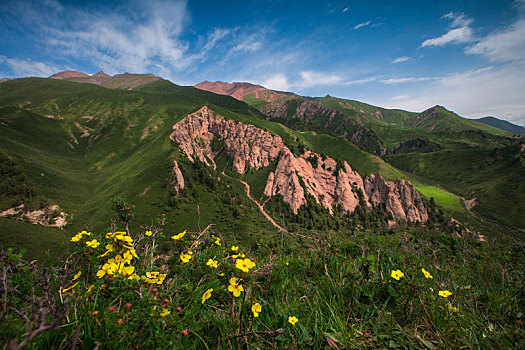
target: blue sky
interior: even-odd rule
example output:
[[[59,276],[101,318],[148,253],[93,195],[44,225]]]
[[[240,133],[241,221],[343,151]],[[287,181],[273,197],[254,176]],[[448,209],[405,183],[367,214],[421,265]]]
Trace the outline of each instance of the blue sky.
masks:
[[[48,76],[60,70],[76,70],[91,74],[101,70],[111,74],[127,72],[152,73],[182,85],[193,85],[204,80],[247,81],[273,89],[290,91],[309,96],[329,95],[357,100],[384,107],[421,111],[439,103],[465,117],[479,117],[491,115],[525,125],[525,0],[501,1],[490,0],[454,1],[269,1],[118,1],[100,2],[41,0],[37,1],[3,0],[0,5],[0,77]]]

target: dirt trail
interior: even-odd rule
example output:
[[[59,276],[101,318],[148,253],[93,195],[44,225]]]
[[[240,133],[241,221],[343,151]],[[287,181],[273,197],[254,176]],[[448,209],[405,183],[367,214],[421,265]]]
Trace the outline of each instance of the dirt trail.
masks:
[[[261,212],[266,218],[268,220],[272,223],[272,225],[280,230],[282,230],[286,232],[288,232],[287,230],[283,228],[275,222],[275,220],[267,213],[265,211],[263,207],[257,200],[252,197],[251,197],[249,184],[242,180],[238,179],[235,179],[244,185],[246,189],[246,193],[248,198],[254,202],[259,208]]]
[[[245,186],[247,197],[255,203],[259,208],[261,212],[265,217],[265,218],[271,222],[274,227],[287,233],[290,234],[308,239],[312,239],[313,238],[302,234],[291,232],[289,232],[276,223],[274,219],[265,211],[263,205],[262,205],[255,199],[251,196],[250,191],[250,185],[244,181],[239,179],[237,179],[227,175],[223,172],[222,171],[222,175],[229,178],[237,181],[241,183]]]

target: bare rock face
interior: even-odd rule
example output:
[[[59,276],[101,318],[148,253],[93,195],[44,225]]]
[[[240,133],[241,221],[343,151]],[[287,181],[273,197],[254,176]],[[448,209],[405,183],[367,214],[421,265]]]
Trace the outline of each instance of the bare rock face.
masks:
[[[226,119],[205,106],[196,112],[189,115],[173,126],[173,132],[170,136],[186,154],[192,162],[195,157],[215,169],[214,154],[211,147],[211,141],[215,137],[224,142],[225,151],[233,160],[232,170],[242,174],[246,169],[263,167],[267,166],[278,156],[280,151],[285,147],[282,139],[254,126]]]
[[[328,157],[324,159],[318,154],[308,151],[297,157],[284,144],[281,138],[250,125],[226,119],[205,106],[196,112],[189,115],[174,125],[170,138],[177,143],[191,161],[197,158],[209,166],[216,168],[214,160],[215,155],[211,146],[212,140],[216,138],[224,143],[224,150],[233,160],[232,170],[241,173],[250,168],[265,167],[279,157],[278,163],[275,171],[269,174],[263,194],[270,197],[280,194],[285,202],[289,203],[293,211],[297,213],[300,207],[307,204],[306,194],[311,195],[317,203],[333,213],[333,206],[340,205],[345,212],[353,212],[360,203],[360,195],[363,204],[369,207],[382,203],[386,204],[386,209],[398,219],[414,222],[424,222],[429,218],[419,195],[410,182],[404,180],[386,181],[379,175],[371,175],[365,180],[345,161],[339,164],[333,159]],[[174,183],[184,186],[184,180],[176,162],[174,162],[173,173]]]
[[[295,157],[288,148],[284,148],[275,172],[270,174],[264,192],[267,196],[281,194],[286,202],[290,203],[295,214],[301,205],[306,204],[304,189],[322,206],[326,208],[332,213],[334,205],[340,204],[345,211],[353,212],[355,208],[359,203],[359,198],[356,191],[359,187],[364,194],[363,182],[360,176],[349,167],[348,163],[344,162],[342,168],[337,169],[337,162],[331,158],[322,159],[319,155],[309,151],[305,152],[301,157]],[[308,159],[316,159],[315,167]],[[301,186],[301,180],[305,187]]]
[[[181,171],[176,160],[173,161],[172,175],[172,179],[173,179],[172,183],[178,195],[179,191],[179,190],[184,189],[185,185],[183,176]]]
[[[418,193],[410,182],[406,180],[397,180],[394,182],[383,179],[381,175],[375,175],[371,174],[365,179],[364,184],[365,190],[370,202],[375,205],[380,204],[385,204],[387,211],[393,214],[396,219],[400,219],[412,222],[426,222],[428,219],[428,214]]]
[[[67,214],[60,209],[58,205],[50,205],[42,209],[31,211],[26,210],[24,204],[0,212],[0,217],[6,217],[44,226],[62,228],[68,224],[67,219]]]

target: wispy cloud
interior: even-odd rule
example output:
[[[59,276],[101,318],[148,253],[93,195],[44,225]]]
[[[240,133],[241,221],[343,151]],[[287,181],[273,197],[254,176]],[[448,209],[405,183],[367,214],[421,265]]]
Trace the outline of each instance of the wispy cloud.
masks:
[[[399,57],[393,60],[392,59],[392,63],[397,64],[397,63],[401,63],[409,60],[411,58],[407,56],[401,56],[403,57]]]
[[[463,14],[458,14],[451,12],[441,17],[447,19],[452,20],[451,29],[446,33],[438,37],[425,40],[420,47],[441,46],[449,44],[453,44],[470,42],[474,40],[473,30],[470,26],[472,20],[468,18]]]
[[[342,11],[343,13],[347,12],[350,8],[351,7],[345,7]]]
[[[494,61],[504,61],[525,60],[525,18],[521,18],[506,29],[492,33],[481,39],[473,46],[467,49],[465,53],[483,55]]]
[[[401,78],[394,78],[378,80],[382,83],[390,85],[392,84],[409,83],[419,82],[424,81],[434,80],[437,78],[433,77],[405,77]]]
[[[56,66],[40,62],[33,61],[29,59],[25,60],[14,58],[8,58],[0,56],[0,63],[5,62],[10,68],[16,77],[47,77],[55,73],[59,70]]]
[[[362,23],[360,23],[358,24],[353,27],[356,30],[369,25],[371,24],[371,21],[370,20]]]
[[[525,81],[518,72],[524,72],[525,64],[521,63],[519,67],[506,65],[501,67],[489,66],[477,69],[453,73],[442,77],[437,77],[431,84],[425,85],[415,90],[411,90],[409,94],[395,96],[387,100],[375,100],[376,104],[389,108],[399,108],[417,111],[421,111],[437,104],[443,105],[462,116],[476,118],[491,115],[508,120],[515,123],[525,123],[525,103],[522,92],[525,91]]]

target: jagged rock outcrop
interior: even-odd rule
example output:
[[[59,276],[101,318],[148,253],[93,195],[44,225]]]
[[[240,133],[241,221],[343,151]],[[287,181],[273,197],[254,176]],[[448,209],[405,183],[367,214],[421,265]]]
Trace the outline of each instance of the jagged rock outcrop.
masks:
[[[360,187],[364,190],[361,177],[345,162],[343,168],[337,169],[337,162],[331,158],[321,159],[319,155],[308,151],[300,157],[295,157],[288,148],[284,148],[275,172],[270,174],[264,192],[269,197],[280,193],[286,202],[290,203],[292,210],[296,213],[301,205],[306,204],[305,193],[301,181],[309,194],[313,196],[317,203],[326,208],[332,213],[332,207],[337,204],[341,204],[344,210],[352,212],[359,203],[359,198],[355,190]],[[309,159],[316,157],[317,166],[312,165]]]
[[[364,184],[365,190],[370,202],[375,205],[380,204],[385,204],[387,211],[393,214],[396,219],[400,219],[412,222],[426,222],[428,219],[428,214],[418,193],[410,182],[406,180],[387,181],[380,174],[376,175],[371,174],[365,179]]]
[[[175,190],[177,194],[178,194],[181,189],[184,189],[185,185],[183,176],[181,171],[176,160],[173,161],[172,175],[172,179],[171,183]]]
[[[232,170],[241,174],[247,169],[265,167],[278,157],[280,151],[285,147],[282,139],[254,126],[226,119],[205,106],[196,112],[189,115],[173,126],[173,131],[170,137],[173,141],[177,142],[179,146],[186,154],[191,161],[195,158],[216,169],[214,159],[215,155],[211,146],[211,141],[215,136],[220,141],[224,142],[224,150],[233,161]]]
[[[224,118],[205,106],[196,112],[189,115],[174,125],[170,138],[177,143],[191,161],[198,159],[212,167],[216,167],[214,160],[216,154],[212,149],[212,142],[215,138],[224,144],[224,150],[233,160],[233,170],[241,174],[248,169],[268,166],[271,162],[279,157],[275,171],[269,174],[263,194],[271,197],[280,194],[285,202],[289,203],[293,211],[297,213],[300,207],[307,204],[306,195],[311,195],[318,204],[326,208],[332,213],[334,206],[340,205],[344,211],[353,212],[360,203],[360,197],[365,206],[384,204],[387,211],[392,213],[395,218],[412,222],[425,222],[429,217],[418,193],[407,180],[388,181],[379,176],[371,175],[364,180],[346,161],[338,164],[335,160],[329,157],[323,158],[318,154],[308,151],[299,156],[294,155],[284,144],[282,139],[256,127]],[[176,161],[173,170],[173,183],[185,183]]]

